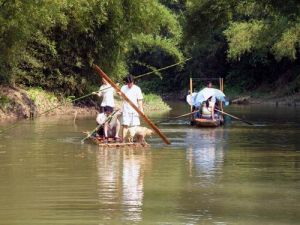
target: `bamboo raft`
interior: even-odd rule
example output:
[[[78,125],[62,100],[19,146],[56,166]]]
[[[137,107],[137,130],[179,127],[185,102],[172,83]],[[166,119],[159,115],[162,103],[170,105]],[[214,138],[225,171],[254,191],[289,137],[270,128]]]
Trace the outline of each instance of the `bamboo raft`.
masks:
[[[92,136],[87,139],[89,140],[93,143],[99,146],[100,147],[125,147],[136,148],[140,148],[149,147],[150,145],[146,143],[132,142],[117,142],[112,138],[108,138],[108,141],[105,143],[103,138],[99,137],[96,137]]]

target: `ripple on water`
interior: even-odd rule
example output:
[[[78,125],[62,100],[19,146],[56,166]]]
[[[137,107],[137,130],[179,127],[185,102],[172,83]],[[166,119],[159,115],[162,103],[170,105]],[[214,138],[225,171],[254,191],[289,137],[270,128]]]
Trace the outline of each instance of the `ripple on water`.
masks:
[[[80,137],[66,137],[58,139],[57,138],[58,142],[64,143],[68,143],[75,144],[81,143],[82,138]]]

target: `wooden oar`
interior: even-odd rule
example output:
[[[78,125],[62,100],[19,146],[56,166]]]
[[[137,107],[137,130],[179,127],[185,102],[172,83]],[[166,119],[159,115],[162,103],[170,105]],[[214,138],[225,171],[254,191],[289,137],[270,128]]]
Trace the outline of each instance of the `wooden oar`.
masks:
[[[223,114],[231,117],[237,120],[241,121],[250,125],[254,125],[254,124],[250,122],[237,117],[227,113],[223,111],[219,110],[215,108],[215,111],[219,112]]]
[[[130,100],[112,80],[96,65],[94,63],[93,67],[101,77],[105,80],[121,95],[124,100],[128,102],[130,106],[134,108],[138,114],[142,117],[147,124],[161,137],[166,144],[171,144],[169,140],[167,138],[151,120]]]
[[[162,123],[166,122],[170,120],[176,119],[187,116],[194,114],[200,111],[198,110],[196,111],[195,111],[181,115],[176,117],[172,117],[162,121],[157,122],[156,125]]]

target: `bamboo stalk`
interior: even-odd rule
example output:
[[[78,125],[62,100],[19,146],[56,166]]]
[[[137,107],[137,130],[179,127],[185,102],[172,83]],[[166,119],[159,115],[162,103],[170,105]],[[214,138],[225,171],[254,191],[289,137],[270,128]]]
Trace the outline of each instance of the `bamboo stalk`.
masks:
[[[224,78],[221,78],[222,86],[222,90],[220,90],[224,92]]]
[[[190,80],[190,94],[192,98],[193,88],[193,82],[191,77]],[[193,108],[192,104],[190,107],[190,111],[192,112]]]
[[[222,77],[218,78],[220,79],[220,89],[223,93],[223,78]],[[224,102],[220,101],[220,108],[222,112],[223,110],[223,103]]]
[[[187,113],[176,117],[172,117],[162,121],[157,122],[156,124],[157,124],[169,121],[169,120],[176,119],[187,116],[192,115],[198,112],[196,111],[192,111],[194,112]]]

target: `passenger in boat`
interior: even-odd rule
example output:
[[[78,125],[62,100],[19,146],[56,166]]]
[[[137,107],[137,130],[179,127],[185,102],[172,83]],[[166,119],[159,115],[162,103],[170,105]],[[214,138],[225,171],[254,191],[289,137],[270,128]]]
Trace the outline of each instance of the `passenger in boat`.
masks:
[[[210,96],[207,100],[202,103],[201,108],[201,116],[202,118],[215,120],[215,115],[214,111],[215,105],[216,100],[215,99],[213,96]]]
[[[121,114],[119,111],[115,112],[113,112],[113,108],[109,106],[105,106],[104,108],[104,112],[98,114],[96,120],[99,125],[104,125],[99,129],[98,133],[101,137],[102,135],[107,142],[108,138],[114,138],[115,141],[120,141],[119,133],[120,129],[120,122],[118,118]]]
[[[138,86],[134,84],[134,79],[132,75],[128,75],[125,79],[126,86],[125,84],[121,89],[121,90],[129,99],[134,104],[139,108],[139,110],[143,112],[143,97],[141,89]],[[130,106],[128,102],[124,101],[123,100],[122,109],[122,125],[123,129],[122,136],[123,141],[124,141],[127,134],[128,130],[129,127],[138,126],[140,125],[140,122],[139,115],[134,108]]]
[[[98,95],[100,97],[102,97],[102,100],[100,108],[100,112],[104,112],[104,107],[107,106],[114,108],[115,106],[114,97],[115,91],[113,87],[104,79],[102,79],[102,83],[103,83],[100,87],[98,92],[93,92],[93,94]]]
[[[213,86],[212,82],[210,81],[208,81],[207,84],[207,86],[199,91],[199,92],[194,95],[192,99],[194,100],[192,101],[191,101],[193,106],[192,107],[192,111],[196,113],[193,114],[194,119],[201,118],[202,114],[201,112],[202,110],[203,104],[205,101],[204,97],[202,93],[203,90],[207,88],[212,88]],[[214,100],[215,102],[215,98],[213,98]]]
[[[208,81],[207,86],[208,88],[212,88],[213,86],[213,85],[211,81]]]
[[[186,102],[188,102],[188,104],[192,106],[192,112],[194,112],[200,109],[198,108],[200,107],[196,108],[195,103],[195,98],[197,94],[197,92],[195,92],[195,91],[191,93],[192,92],[188,91],[188,95],[186,97]],[[194,117],[196,117],[195,114],[196,114],[195,112]]]

